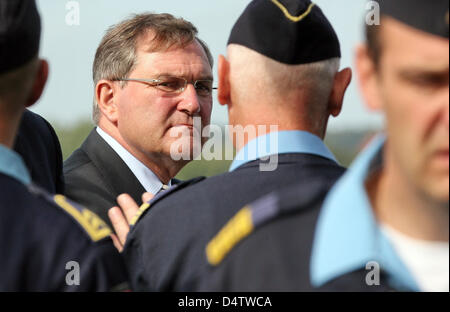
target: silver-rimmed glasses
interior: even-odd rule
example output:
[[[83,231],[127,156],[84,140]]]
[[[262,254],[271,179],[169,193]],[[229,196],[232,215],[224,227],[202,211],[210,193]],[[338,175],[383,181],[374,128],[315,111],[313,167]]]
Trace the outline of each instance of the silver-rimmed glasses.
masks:
[[[197,80],[193,82],[190,82],[186,79],[182,77],[168,76],[160,76],[160,77],[153,79],[122,78],[112,79],[115,81],[132,81],[144,83],[156,88],[167,93],[179,93],[183,92],[186,88],[188,83],[192,83],[196,91],[199,96],[209,96],[212,94],[212,90],[217,89],[213,87],[213,80]]]

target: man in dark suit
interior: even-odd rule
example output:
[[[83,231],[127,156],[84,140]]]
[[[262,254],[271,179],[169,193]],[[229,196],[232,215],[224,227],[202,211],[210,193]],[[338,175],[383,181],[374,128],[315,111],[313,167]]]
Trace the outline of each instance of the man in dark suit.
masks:
[[[303,181],[298,185],[277,192],[248,205],[243,211],[251,211],[254,216],[269,211],[265,218],[249,220],[250,231],[227,247],[224,235],[217,234],[205,248],[207,254],[220,255],[209,259],[209,269],[201,278],[201,290],[218,291],[400,291],[449,291],[449,56],[449,2],[445,0],[426,1],[416,0],[381,0],[376,3],[381,12],[381,25],[366,25],[367,42],[357,48],[356,61],[361,88],[369,108],[383,111],[387,122],[387,132],[378,135],[357,158],[349,169],[323,198],[315,185],[315,181]],[[232,223],[229,233],[238,227]]]
[[[18,128],[25,108],[35,103],[42,93],[48,76],[48,63],[38,58],[41,24],[35,1],[27,0],[1,0],[0,5],[0,242],[0,291],[107,291],[121,288],[126,282],[126,273],[121,257],[114,248],[110,238],[111,229],[93,213],[73,202],[66,200],[63,195],[52,195],[32,182],[31,176],[19,154],[12,150]]]
[[[56,134],[52,126],[42,117],[34,113],[29,110],[25,110],[19,128],[14,147],[14,150],[21,155],[31,175],[33,182],[42,187],[51,193],[64,194],[63,160],[60,143]]]
[[[66,182],[66,194],[71,198],[79,201],[93,210],[108,223],[107,210],[116,204],[116,197],[122,193],[129,193],[137,202],[144,191],[155,193],[176,183],[172,178],[191,160],[195,158],[195,152],[201,144],[200,140],[194,140],[196,132],[201,133],[203,127],[209,124],[212,105],[212,70],[213,60],[207,47],[197,36],[197,30],[191,23],[168,14],[141,14],[121,22],[107,31],[97,50],[93,67],[93,75],[95,87],[95,96],[93,114],[96,125],[80,148],[73,153],[63,166]],[[179,152],[170,148],[181,141],[185,153],[182,158],[172,157]],[[200,119],[199,127],[193,122]]]
[[[311,181],[320,177],[322,187],[329,187],[344,171],[322,141],[325,135],[328,118],[340,114],[345,91],[351,79],[351,69],[345,69],[339,72],[340,46],[334,30],[318,6],[308,1],[295,0],[278,2],[256,0],[251,2],[234,26],[228,42],[228,58],[219,57],[219,103],[228,105],[229,120],[238,139],[234,143],[238,151],[228,173],[204,180],[181,184],[155,197],[149,205],[142,206],[138,212],[139,220],[129,233],[123,252],[131,272],[132,285],[136,289],[159,290],[199,290],[199,278],[209,267],[204,247],[212,238],[240,208],[265,194],[301,181]],[[236,221],[237,228],[231,233],[225,233],[226,238],[222,245],[227,246],[250,230],[244,220],[250,217],[245,211]],[[123,243],[126,237],[120,233],[127,226],[120,219],[120,210],[114,207],[110,213],[117,232],[119,243]],[[134,209],[128,210],[123,204],[125,216],[134,224],[136,217],[131,221]],[[268,211],[254,217],[263,218]],[[213,251],[211,260],[219,256]]]

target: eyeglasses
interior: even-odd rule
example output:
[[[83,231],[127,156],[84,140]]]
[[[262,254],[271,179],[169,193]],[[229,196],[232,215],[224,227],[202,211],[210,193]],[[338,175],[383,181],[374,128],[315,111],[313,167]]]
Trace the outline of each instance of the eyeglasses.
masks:
[[[123,78],[116,78],[112,80],[117,81],[132,81],[145,83],[162,91],[168,93],[173,94],[182,92],[186,89],[188,82],[185,78],[180,77],[168,76],[161,76],[155,79],[145,79]],[[193,84],[196,91],[199,96],[210,96],[213,90],[218,89],[213,86],[213,80],[196,80]]]

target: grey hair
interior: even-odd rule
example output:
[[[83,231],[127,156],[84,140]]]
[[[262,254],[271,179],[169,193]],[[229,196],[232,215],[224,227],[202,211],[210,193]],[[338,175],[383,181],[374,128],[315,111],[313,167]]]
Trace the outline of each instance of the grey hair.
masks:
[[[93,65],[93,74],[94,88],[101,79],[126,78],[135,66],[137,61],[136,52],[136,45],[139,38],[149,32],[155,35],[152,40],[151,52],[165,51],[173,47],[183,47],[196,40],[203,48],[212,68],[213,65],[213,58],[207,45],[196,36],[198,32],[195,26],[191,23],[181,18],[177,18],[169,14],[144,13],[133,16],[109,28],[103,38],[97,49]],[[93,121],[98,124],[100,116],[100,111],[94,94],[93,111]],[[126,83],[121,84],[122,88]]]

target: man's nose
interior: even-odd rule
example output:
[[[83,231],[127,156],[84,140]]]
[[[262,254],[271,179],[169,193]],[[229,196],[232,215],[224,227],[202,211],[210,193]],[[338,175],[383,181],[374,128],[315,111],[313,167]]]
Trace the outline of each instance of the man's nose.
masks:
[[[193,84],[189,83],[186,86],[185,90],[181,93],[182,99],[179,104],[178,107],[179,110],[185,112],[191,116],[195,115],[199,113],[201,109],[197,93]]]

